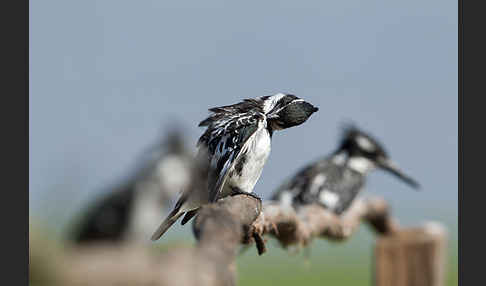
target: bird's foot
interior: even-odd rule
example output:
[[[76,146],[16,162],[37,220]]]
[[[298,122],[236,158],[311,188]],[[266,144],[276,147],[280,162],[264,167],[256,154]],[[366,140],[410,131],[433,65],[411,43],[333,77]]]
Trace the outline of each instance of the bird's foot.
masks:
[[[231,196],[240,195],[242,194],[250,196],[256,199],[261,202],[262,202],[262,199],[257,195],[253,193],[244,192],[238,189],[233,189],[233,191],[231,195]]]

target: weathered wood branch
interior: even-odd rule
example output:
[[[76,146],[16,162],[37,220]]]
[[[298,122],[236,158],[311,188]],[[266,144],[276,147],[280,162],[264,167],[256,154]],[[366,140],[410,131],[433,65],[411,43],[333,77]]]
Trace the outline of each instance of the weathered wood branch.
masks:
[[[358,199],[353,204],[344,214],[338,216],[317,204],[305,206],[296,210],[291,207],[286,207],[274,202],[269,202],[265,203],[263,211],[253,225],[253,229],[260,234],[269,234],[278,240],[284,248],[290,245],[304,246],[309,244],[313,239],[318,237],[336,240],[345,240],[353,234],[362,221],[369,223],[377,234],[389,234],[395,232],[398,228],[398,223],[390,217],[388,205],[383,199],[377,198],[370,199]]]
[[[265,251],[263,236],[267,234],[276,238],[284,246],[295,244],[300,245],[308,245],[314,238],[323,237],[340,240],[348,238],[356,229],[362,220],[369,222],[378,233],[392,233],[398,225],[390,219],[387,204],[382,199],[357,200],[343,216],[339,217],[317,205],[306,206],[296,210],[290,207],[284,207],[274,202],[268,202],[262,207],[262,202],[249,195],[237,195],[222,199],[215,203],[203,206],[193,223],[193,230],[198,242],[195,248],[176,247],[161,255],[156,251],[141,247],[125,247],[101,246],[93,248],[66,252],[57,262],[60,285],[203,285],[235,285],[236,277],[236,259],[237,251],[241,243],[246,244],[256,242],[260,254]]]

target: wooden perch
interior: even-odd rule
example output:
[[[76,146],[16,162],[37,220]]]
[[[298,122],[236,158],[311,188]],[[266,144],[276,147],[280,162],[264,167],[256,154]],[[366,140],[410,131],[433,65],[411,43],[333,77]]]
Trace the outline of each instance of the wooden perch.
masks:
[[[389,215],[389,211],[387,203],[383,199],[377,198],[364,200],[360,199],[356,200],[350,208],[346,212],[339,216],[317,204],[305,206],[295,210],[291,207],[286,207],[274,202],[267,202],[262,213],[257,219],[253,225],[253,229],[261,235],[268,233],[277,239],[283,247],[294,245],[304,246],[309,244],[313,238],[319,237],[335,240],[342,240],[346,239],[352,235],[362,221],[368,222],[378,234],[389,234],[394,232],[398,229],[398,225]]]
[[[389,236],[379,238],[376,243],[375,252],[375,270],[374,277],[376,286],[385,286],[389,285],[402,286],[441,286],[445,285],[445,265],[447,250],[447,236],[445,227],[440,224],[435,222],[430,222],[421,227],[403,229]]]
[[[144,247],[127,247],[101,246],[88,249],[70,251],[56,258],[57,272],[56,281],[60,281],[58,285],[108,285],[178,285],[182,286],[197,285],[236,285],[236,259],[237,251],[241,243],[245,244],[256,242],[259,253],[266,252],[263,237],[267,233],[276,238],[284,246],[295,244],[300,245],[308,245],[316,236],[339,240],[343,240],[352,235],[362,220],[366,221],[380,234],[390,234],[396,232],[397,224],[390,219],[386,202],[381,199],[357,200],[348,211],[340,217],[318,205],[309,205],[296,210],[290,207],[285,207],[273,202],[268,202],[262,207],[261,201],[249,195],[240,194],[222,199],[215,203],[206,205],[201,208],[193,223],[193,230],[198,242],[195,248],[176,247],[163,254],[155,250]]]

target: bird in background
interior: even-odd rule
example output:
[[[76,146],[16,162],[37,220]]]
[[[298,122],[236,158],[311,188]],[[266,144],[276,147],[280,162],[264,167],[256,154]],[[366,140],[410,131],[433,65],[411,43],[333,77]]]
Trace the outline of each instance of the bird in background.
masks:
[[[175,201],[179,193],[183,190],[192,188],[202,184],[198,180],[200,171],[194,161],[193,153],[186,146],[184,137],[180,129],[175,128],[166,134],[165,138],[145,153],[139,169],[132,177],[96,202],[83,215],[71,234],[71,238],[75,244],[80,244],[102,242],[147,242],[147,238],[159,224],[161,216],[166,214],[171,201]]]
[[[346,211],[364,187],[367,174],[376,169],[382,169],[394,175],[415,189],[419,189],[419,184],[400,170],[398,166],[392,161],[382,145],[374,138],[352,124],[346,124],[339,146],[334,152],[302,168],[292,177],[284,182],[272,195],[271,199],[279,202],[284,205],[297,208],[308,204],[317,203],[339,215]]]
[[[227,196],[241,193],[252,194],[253,189],[260,176],[271,149],[271,139],[274,131],[286,129],[304,123],[318,108],[294,95],[279,93],[275,95],[246,99],[236,104],[208,109],[212,114],[198,124],[207,128],[198,141],[198,161],[205,162],[207,169],[207,188],[188,190],[183,193],[172,211],[154,233],[151,239],[158,240],[178,218],[186,214],[181,223],[185,225],[196,213],[200,206]]]

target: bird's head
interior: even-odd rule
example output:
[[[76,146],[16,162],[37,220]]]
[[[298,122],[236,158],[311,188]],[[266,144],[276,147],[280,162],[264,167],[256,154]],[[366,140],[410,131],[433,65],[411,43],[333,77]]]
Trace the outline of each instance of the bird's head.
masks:
[[[318,111],[318,108],[300,98],[299,98],[294,95],[281,93],[271,96],[265,96],[261,98],[263,101],[263,109],[273,130],[279,130],[288,128],[299,125],[305,122],[313,113]]]
[[[383,146],[374,138],[370,135],[349,124],[344,128],[344,132],[339,149],[340,152],[344,151],[348,156],[348,164],[354,164],[356,168],[371,169],[380,168],[394,175],[417,190],[419,188],[419,184],[413,179],[402,171],[390,158]]]

